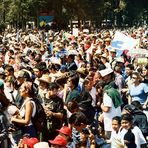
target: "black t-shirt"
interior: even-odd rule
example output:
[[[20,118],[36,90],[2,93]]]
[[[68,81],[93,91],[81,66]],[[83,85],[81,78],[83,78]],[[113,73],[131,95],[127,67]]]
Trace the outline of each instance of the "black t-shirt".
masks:
[[[52,96],[48,99],[45,99],[45,106],[48,107],[49,111],[52,111],[54,113],[64,113],[64,104],[62,99],[57,96]],[[61,119],[57,118],[54,116],[50,117],[47,117],[47,121],[50,125],[51,124],[49,128],[53,129],[51,130],[54,131],[57,129],[61,128],[62,124],[63,121]]]

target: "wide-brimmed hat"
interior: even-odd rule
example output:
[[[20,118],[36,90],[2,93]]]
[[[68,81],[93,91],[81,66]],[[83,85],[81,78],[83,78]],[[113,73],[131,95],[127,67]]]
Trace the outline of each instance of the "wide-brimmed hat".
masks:
[[[116,49],[112,48],[108,51],[111,52],[112,52],[116,53]]]
[[[20,70],[20,71],[14,73],[15,77],[18,78],[30,78],[30,75],[28,71],[24,70]]]
[[[46,83],[50,83],[51,81],[51,76],[50,78],[48,74],[43,74],[41,78],[38,79],[38,80]]]
[[[76,71],[79,73],[87,76],[88,74],[88,72],[86,68],[82,67],[78,68]]]
[[[107,41],[105,42],[110,41],[112,40],[109,38],[107,38],[103,41]]]

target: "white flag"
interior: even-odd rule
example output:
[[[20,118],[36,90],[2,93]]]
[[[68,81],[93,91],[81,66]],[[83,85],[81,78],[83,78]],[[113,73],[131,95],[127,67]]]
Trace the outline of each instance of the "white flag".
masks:
[[[137,44],[137,40],[132,38],[133,37],[129,37],[122,33],[117,31],[115,34],[114,38],[111,43],[111,47],[116,49],[119,50],[130,50],[134,48]]]

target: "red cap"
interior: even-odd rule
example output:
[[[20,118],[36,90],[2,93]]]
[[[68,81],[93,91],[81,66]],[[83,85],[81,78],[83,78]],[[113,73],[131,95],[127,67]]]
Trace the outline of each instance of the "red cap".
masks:
[[[57,136],[56,136],[54,140],[49,140],[50,143],[54,145],[66,146],[67,142],[65,138],[63,136],[59,135]]]
[[[25,144],[31,148],[33,148],[34,145],[40,141],[36,138],[30,138],[24,137],[23,140],[23,144]]]
[[[72,132],[70,128],[66,126],[63,126],[60,130],[56,130],[59,131],[60,133],[64,133],[62,134],[70,136],[72,135]]]

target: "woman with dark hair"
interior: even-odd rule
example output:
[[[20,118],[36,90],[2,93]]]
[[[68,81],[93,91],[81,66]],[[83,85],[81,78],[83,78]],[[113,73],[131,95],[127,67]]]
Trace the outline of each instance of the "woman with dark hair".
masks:
[[[135,101],[139,101],[141,105],[146,106],[147,106],[148,89],[148,85],[144,83],[141,83],[141,77],[139,73],[137,72],[133,72],[132,75],[132,81],[133,83],[129,89],[129,94],[131,98],[130,98],[129,102]]]
[[[135,137],[135,141],[132,141],[132,139],[129,141],[128,139],[128,143],[129,142],[135,143],[137,147],[135,148],[141,148],[141,144],[142,145],[146,144],[146,141],[140,129],[136,126],[134,126],[133,121],[133,117],[131,115],[127,114],[123,114],[121,118],[121,125],[123,129],[122,130],[120,134],[121,140],[123,143],[123,144],[127,144],[127,142],[125,140],[127,139],[127,135],[129,131],[131,131],[130,133],[132,132],[133,133]],[[130,147],[133,148],[135,147]]]
[[[33,97],[32,95],[34,94],[33,91],[32,87],[32,83],[28,82],[25,82],[21,85],[20,90],[20,94],[24,100],[24,101],[20,109],[19,113],[20,115],[13,116],[11,119],[11,122],[16,123],[14,124],[20,125],[22,133],[22,135],[27,134],[28,134],[32,137],[36,137],[37,136],[36,134],[36,130],[31,120],[32,116],[33,118],[36,112],[36,106],[33,100],[32,101]]]

